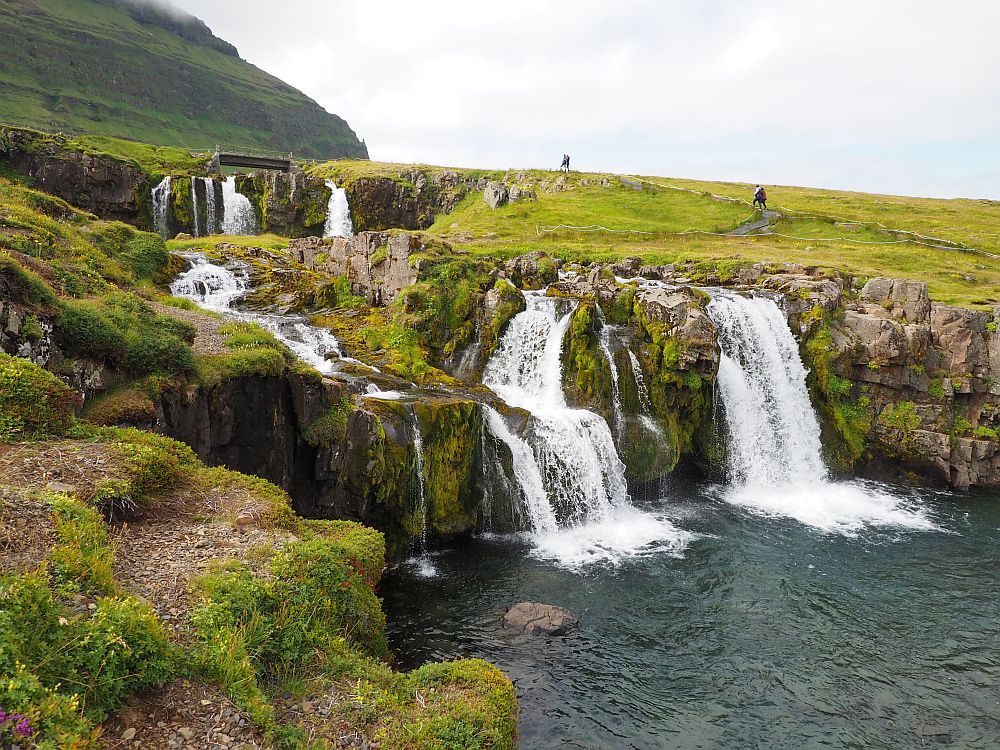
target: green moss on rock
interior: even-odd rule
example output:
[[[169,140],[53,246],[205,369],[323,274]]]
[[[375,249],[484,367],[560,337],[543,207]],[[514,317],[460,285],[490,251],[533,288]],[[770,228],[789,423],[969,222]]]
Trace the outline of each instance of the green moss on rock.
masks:
[[[57,378],[29,360],[0,353],[0,441],[20,440],[45,435],[62,435],[73,425],[74,413],[80,402],[79,395]]]

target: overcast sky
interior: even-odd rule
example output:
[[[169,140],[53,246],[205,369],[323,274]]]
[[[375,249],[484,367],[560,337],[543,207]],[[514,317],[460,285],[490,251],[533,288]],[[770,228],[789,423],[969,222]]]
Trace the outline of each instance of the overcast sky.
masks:
[[[557,167],[564,151],[576,169],[830,187],[929,196],[1000,197],[1000,0],[622,0],[595,2],[588,0],[431,0],[173,0],[202,19],[221,37],[235,44],[244,58],[300,89],[331,111],[343,116],[368,145],[372,159],[481,167]]]

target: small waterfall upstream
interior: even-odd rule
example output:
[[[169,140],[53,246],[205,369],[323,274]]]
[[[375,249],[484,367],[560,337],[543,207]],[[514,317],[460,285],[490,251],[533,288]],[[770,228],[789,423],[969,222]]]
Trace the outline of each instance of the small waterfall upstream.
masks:
[[[201,237],[203,232],[199,222],[200,218],[199,213],[199,207],[196,186],[199,178],[192,176],[190,179],[190,192],[192,207],[193,237]]]
[[[223,200],[223,216],[221,230],[224,235],[256,235],[259,230],[255,213],[249,199],[237,191],[235,176],[229,176],[224,181],[222,186]]]
[[[260,313],[235,309],[234,305],[245,296],[249,289],[249,282],[245,272],[213,263],[202,254],[188,253],[183,256],[191,263],[191,267],[176,277],[169,287],[173,295],[191,300],[201,307],[217,312],[238,321],[258,324],[288,346],[298,357],[325,375],[334,371],[337,360],[361,364],[356,360],[341,356],[338,340],[329,330],[309,325],[300,316]],[[331,353],[337,356],[332,361],[326,357]]]
[[[214,180],[210,178],[201,178],[205,187],[206,195],[206,220],[205,235],[213,235],[217,233],[219,226],[217,215],[216,196],[216,185]]]
[[[653,434],[662,437],[662,429],[653,416],[653,411],[648,390],[643,375],[641,365],[635,353],[630,349],[626,349],[629,357],[633,376],[637,391],[640,409],[639,419],[647,430]]]
[[[857,482],[830,482],[821,452],[820,426],[809,398],[805,367],[784,313],[773,300],[763,297],[744,297],[731,292],[715,291],[707,310],[719,330],[721,351],[718,382],[728,437],[726,470],[730,486],[724,496],[729,501],[769,515],[788,516],[825,531],[854,533],[866,526],[902,526],[921,529],[934,528],[924,511],[874,485]]]
[[[629,501],[622,463],[617,453],[612,433],[604,419],[587,410],[569,408],[563,392],[561,359],[563,338],[569,324],[571,310],[560,309],[561,302],[540,292],[526,292],[526,310],[514,317],[484,372],[483,381],[508,403],[527,410],[532,416],[523,439],[531,448],[530,454],[522,449],[499,415],[487,415],[488,426],[496,437],[508,444],[518,468],[514,472],[523,494],[537,552],[571,565],[632,556],[656,549],[674,551],[686,544],[690,535],[677,529],[668,520],[636,511]],[[535,474],[541,482],[541,492],[536,483]]]
[[[166,175],[151,191],[151,196],[153,207],[153,215],[154,229],[159,235],[165,239],[169,238],[170,195],[171,177]]]
[[[345,190],[336,186],[334,182],[326,179],[325,184],[331,191],[331,196],[328,203],[323,237],[353,237],[353,228],[348,201]]]

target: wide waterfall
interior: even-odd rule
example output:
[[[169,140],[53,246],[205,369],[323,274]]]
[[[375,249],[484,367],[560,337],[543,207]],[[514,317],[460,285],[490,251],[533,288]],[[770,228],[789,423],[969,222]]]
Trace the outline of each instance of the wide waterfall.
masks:
[[[190,253],[184,255],[192,266],[176,278],[170,286],[172,295],[189,299],[202,307],[242,322],[254,323],[266,329],[291,349],[298,357],[325,375],[334,371],[336,359],[361,364],[356,360],[342,357],[336,337],[329,330],[309,325],[300,316],[260,313],[235,309],[235,304],[245,296],[249,289],[249,280],[241,269],[234,270],[210,261],[202,254]],[[333,360],[327,358],[328,353],[334,355]]]
[[[336,186],[333,181],[326,180],[325,184],[331,191],[331,196],[328,203],[326,219],[324,229],[324,237],[353,237],[353,228],[348,201],[345,190]]]
[[[748,297],[717,290],[708,306],[708,313],[719,329],[721,352],[718,381],[728,435],[726,472],[730,486],[725,493],[726,500],[766,514],[788,516],[826,531],[854,533],[866,525],[934,528],[922,510],[876,486],[857,482],[827,482],[827,470],[821,454],[820,427],[809,398],[805,369],[785,315],[774,301],[765,297]]]
[[[235,176],[228,176],[223,183],[223,208],[222,233],[228,235],[254,235],[258,233],[257,219],[249,199],[237,191]]]
[[[153,215],[154,229],[159,235],[165,239],[169,238],[170,195],[171,177],[166,175],[151,191],[151,196],[153,207]]]
[[[617,453],[611,431],[604,419],[588,410],[569,408],[562,390],[562,340],[570,321],[570,309],[559,309],[562,302],[541,292],[526,292],[526,310],[513,318],[497,350],[485,367],[483,382],[510,404],[524,409],[533,415],[526,433],[545,492],[545,502],[531,494],[530,486],[524,492],[538,553],[572,564],[637,555],[655,549],[673,551],[685,545],[690,535],[677,529],[667,520],[636,511],[629,502],[622,462]],[[527,457],[521,454],[522,472],[533,472]],[[501,429],[493,432],[503,439]],[[553,531],[553,518],[559,528]]]

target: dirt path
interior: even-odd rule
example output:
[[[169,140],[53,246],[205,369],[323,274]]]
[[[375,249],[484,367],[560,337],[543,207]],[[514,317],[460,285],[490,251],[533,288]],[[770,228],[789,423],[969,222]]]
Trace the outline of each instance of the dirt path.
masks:
[[[205,312],[182,309],[154,301],[149,301],[149,305],[159,314],[176,318],[189,323],[196,327],[196,335],[193,347],[195,354],[221,354],[230,351],[225,344],[224,338],[217,330],[228,321]]]
[[[727,233],[730,236],[743,236],[763,230],[767,230],[781,216],[777,211],[765,210],[762,213],[762,218],[742,225]]]

